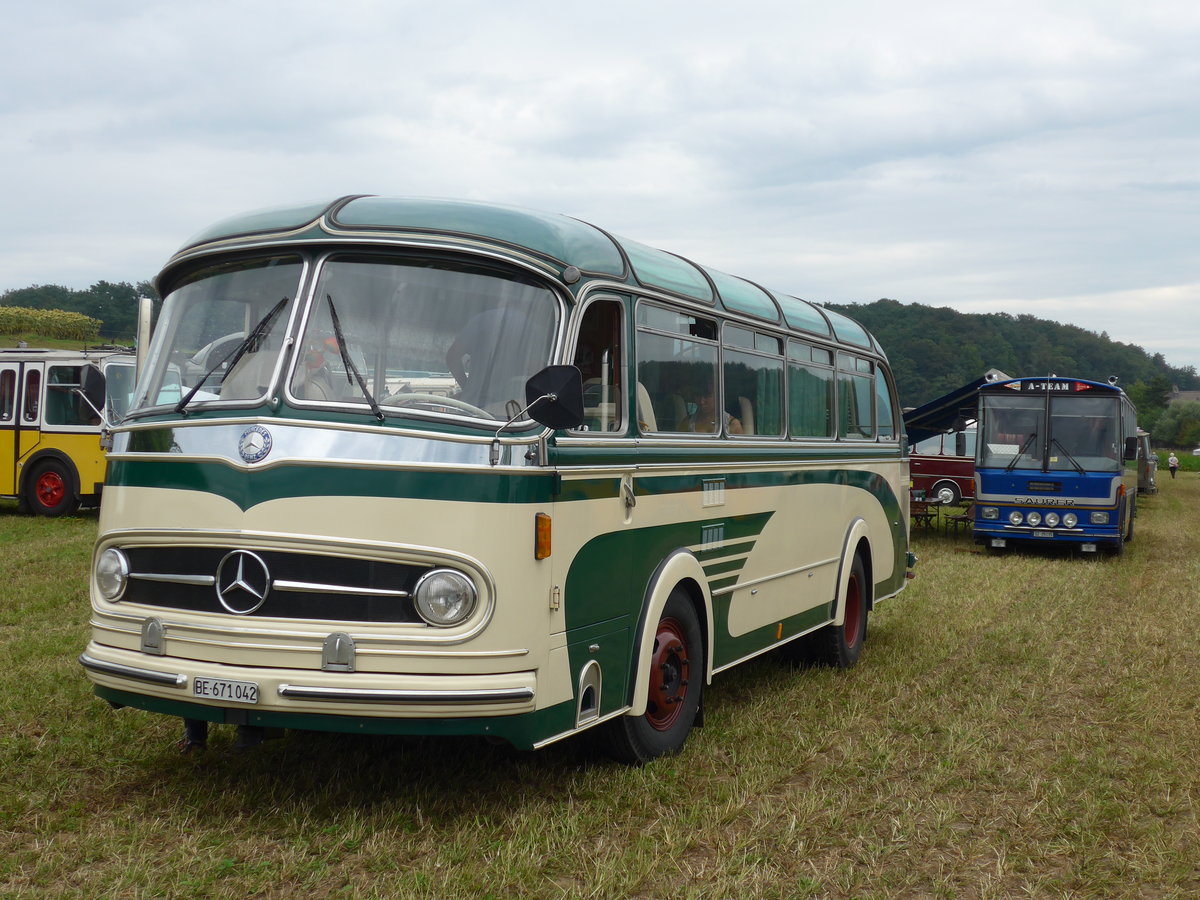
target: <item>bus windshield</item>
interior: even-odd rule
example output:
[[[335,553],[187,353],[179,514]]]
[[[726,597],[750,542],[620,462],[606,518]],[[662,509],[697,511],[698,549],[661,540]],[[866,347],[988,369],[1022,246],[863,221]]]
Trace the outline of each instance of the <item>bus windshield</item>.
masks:
[[[1113,397],[1084,397],[1073,395],[1018,394],[1011,396],[984,396],[983,401],[982,441],[980,447],[980,466],[985,467],[1047,471],[1080,471],[1117,472],[1121,467],[1117,429],[1118,401]],[[1048,418],[1046,414],[1048,399],[1050,404]]]
[[[525,405],[524,382],[549,362],[558,319],[556,295],[530,279],[480,267],[454,267],[372,256],[337,256],[322,268],[306,318],[289,390],[296,400],[326,403],[376,404],[386,412],[408,407],[502,421]]]
[[[524,382],[550,361],[559,321],[559,303],[551,289],[508,269],[376,255],[340,254],[328,258],[321,267],[303,313],[295,353],[284,354],[297,298],[303,291],[304,260],[294,256],[247,260],[199,270],[175,288],[166,298],[147,365],[148,374],[131,409],[175,405],[180,409],[230,400],[241,405],[262,400],[278,378],[286,379],[288,401],[301,405],[358,407],[381,416],[416,410],[502,422],[524,406]]]

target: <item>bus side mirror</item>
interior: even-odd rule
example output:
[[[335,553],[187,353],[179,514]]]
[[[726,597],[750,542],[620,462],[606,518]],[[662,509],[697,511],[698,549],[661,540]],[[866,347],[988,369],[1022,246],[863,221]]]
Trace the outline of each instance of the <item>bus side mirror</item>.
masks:
[[[584,421],[584,403],[581,371],[574,365],[552,365],[543,369],[531,377],[526,383],[526,409],[531,418],[540,424],[556,430],[577,427]]]
[[[89,363],[83,367],[81,378],[81,389],[84,397],[93,410],[99,415],[104,406],[106,398],[106,379],[99,367]]]
[[[1138,455],[1137,437],[1128,437],[1125,439],[1124,456],[1124,460],[1135,460]]]

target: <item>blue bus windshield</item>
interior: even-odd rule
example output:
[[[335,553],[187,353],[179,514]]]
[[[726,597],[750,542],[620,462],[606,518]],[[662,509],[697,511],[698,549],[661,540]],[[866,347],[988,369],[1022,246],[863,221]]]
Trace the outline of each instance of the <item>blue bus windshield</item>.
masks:
[[[1009,396],[984,396],[979,463],[982,468],[1002,468],[1010,470],[1117,472],[1121,469],[1118,398],[1093,396],[1016,394]]]

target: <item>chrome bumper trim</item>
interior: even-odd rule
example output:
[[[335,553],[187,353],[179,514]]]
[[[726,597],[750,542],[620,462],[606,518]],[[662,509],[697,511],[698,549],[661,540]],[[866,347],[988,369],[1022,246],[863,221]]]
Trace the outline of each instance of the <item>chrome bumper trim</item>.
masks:
[[[79,663],[86,669],[104,674],[127,678],[150,683],[159,684],[175,687],[184,687],[187,683],[187,676],[183,674],[175,674],[139,668],[116,663],[100,661],[84,653],[79,658]]]
[[[533,690],[528,688],[485,689],[472,691],[363,689],[357,689],[281,684],[278,688],[279,696],[291,699],[352,702],[415,703],[434,703],[465,704],[530,702],[534,696]]]

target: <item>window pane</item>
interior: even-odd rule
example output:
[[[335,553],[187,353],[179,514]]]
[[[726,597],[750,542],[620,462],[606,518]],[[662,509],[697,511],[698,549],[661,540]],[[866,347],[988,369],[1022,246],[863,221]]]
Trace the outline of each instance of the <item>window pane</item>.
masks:
[[[23,420],[27,422],[34,422],[38,419],[40,395],[41,376],[39,370],[34,369],[27,372],[23,408]]]
[[[0,421],[7,422],[13,419],[15,412],[16,376],[15,370],[6,369],[0,372]]]
[[[577,346],[573,361],[582,373],[584,390],[585,422],[586,430],[594,432],[623,432],[623,412],[624,370],[621,305],[614,301],[597,301],[586,308],[580,328]]]
[[[832,370],[810,365],[797,365],[793,363],[788,366],[788,386],[790,434],[795,437],[832,437],[832,418],[834,387]]]
[[[876,417],[878,428],[877,436],[890,438],[895,437],[892,398],[883,370],[878,368],[875,376],[876,396]]]
[[[99,423],[99,419],[75,390],[81,383],[81,366],[50,366],[47,372],[47,393],[44,414],[46,424],[55,425],[80,426]]]
[[[673,432],[696,431],[716,433],[716,424],[702,420],[714,418],[700,409],[703,404],[712,402],[716,387],[717,351],[716,346],[639,331],[637,351],[637,417],[640,429],[645,432],[656,431]]]
[[[726,423],[729,433],[735,433],[780,436],[783,431],[783,364],[781,359],[764,357],[726,349],[723,369],[725,410],[728,416]]]
[[[844,438],[857,439],[873,437],[873,430],[871,418],[873,385],[869,377],[844,373],[839,374],[838,387],[840,422],[840,436]]]
[[[529,279],[488,268],[439,266],[373,256],[333,258],[323,267],[301,342],[290,389],[295,397],[310,401],[364,404],[366,399],[358,377],[382,408],[401,408],[505,420],[512,402],[524,407],[525,381],[549,362],[560,308],[552,291]]]

